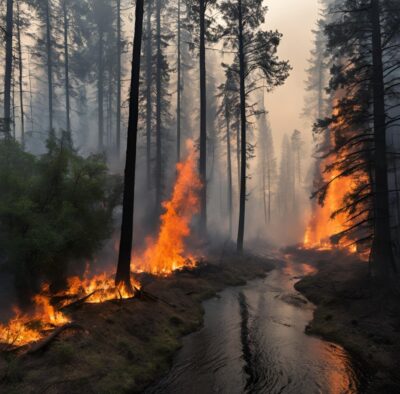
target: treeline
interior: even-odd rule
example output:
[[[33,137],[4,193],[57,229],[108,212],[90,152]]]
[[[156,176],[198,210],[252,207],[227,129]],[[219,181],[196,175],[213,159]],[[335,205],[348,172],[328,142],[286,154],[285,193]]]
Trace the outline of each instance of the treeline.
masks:
[[[290,72],[289,62],[278,59],[277,52],[282,35],[265,27],[266,8],[261,0],[173,0],[151,0],[142,5],[140,50],[133,54],[132,33],[133,11],[138,9],[125,0],[8,0],[1,3],[4,44],[0,49],[4,58],[2,103],[3,113],[2,132],[5,137],[19,141],[23,150],[38,154],[46,153],[45,142],[50,138],[62,139],[63,131],[67,132],[82,153],[95,152],[105,154],[114,171],[119,173],[124,150],[128,148],[129,173],[125,183],[125,191],[129,183],[132,200],[134,176],[140,214],[136,215],[141,238],[157,230],[162,202],[167,196],[175,175],[175,164],[183,158],[185,138],[193,138],[199,151],[199,172],[203,184],[198,228],[200,237],[223,230],[225,236],[237,238],[237,250],[242,251],[245,236],[246,208],[252,203],[253,216],[265,226],[291,219],[292,215],[300,214],[299,199],[303,186],[302,150],[301,133],[294,131],[284,138],[282,158],[278,166],[264,95],[284,83]],[[133,104],[128,99],[129,93],[138,86],[137,136],[128,144],[133,120]],[[138,84],[132,86],[131,58],[134,64],[141,63]],[[132,173],[133,163],[138,163],[137,170]],[[250,165],[256,156],[256,165]],[[253,214],[261,210],[263,215]]]
[[[332,236],[335,243],[345,238],[354,243],[360,251],[370,250],[371,273],[383,279],[395,279],[400,267],[399,243],[400,207],[397,164],[400,147],[397,133],[400,119],[400,50],[400,7],[398,1],[363,0],[357,2],[345,0],[324,0],[324,18],[319,21],[315,35],[315,49],[312,54],[309,83],[312,114],[317,121],[314,128],[318,142],[317,156],[318,164],[325,163],[322,173],[316,175],[315,197],[323,204],[332,184],[344,178],[352,179],[351,188],[347,192],[338,210],[332,213],[333,218],[342,213],[347,217],[345,230]]]

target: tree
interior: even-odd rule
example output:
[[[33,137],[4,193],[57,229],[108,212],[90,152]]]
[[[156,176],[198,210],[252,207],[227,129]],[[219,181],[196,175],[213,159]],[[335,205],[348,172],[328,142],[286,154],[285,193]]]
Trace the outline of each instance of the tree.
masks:
[[[200,150],[199,169],[200,178],[203,186],[201,191],[200,200],[200,232],[202,236],[206,236],[207,232],[207,91],[206,68],[206,48],[205,46],[207,38],[212,39],[209,29],[212,22],[213,18],[207,16],[207,11],[217,2],[214,0],[200,0],[198,2],[191,0],[187,0],[191,17],[197,28],[199,51],[199,71],[200,93],[200,125],[199,146]]]
[[[11,117],[11,89],[12,81],[13,59],[13,38],[14,16],[14,5],[13,0],[7,0],[6,23],[5,37],[6,45],[5,74],[4,72],[4,116],[6,124],[6,133],[10,135]]]
[[[224,22],[224,25],[220,27],[221,36],[225,38],[225,46],[229,47],[238,52],[239,65],[238,70],[240,82],[241,156],[241,168],[239,224],[237,242],[237,248],[239,252],[243,252],[243,246],[245,227],[245,217],[247,166],[247,128],[246,97],[256,88],[246,89],[246,81],[257,72],[260,72],[263,78],[263,84],[269,89],[283,84],[288,75],[290,68],[287,61],[278,61],[276,53],[282,35],[277,32],[262,30],[261,26],[264,22],[267,9],[262,4],[262,0],[225,0],[219,5]]]
[[[275,190],[276,176],[276,160],[274,152],[274,145],[273,138],[264,103],[264,92],[262,92],[259,100],[260,106],[260,114],[258,118],[258,125],[259,135],[258,142],[261,171],[260,169],[261,181],[261,187],[265,224],[270,224],[272,217],[272,203]]]
[[[331,214],[334,218],[338,214],[347,215],[346,229],[333,237],[337,240],[345,238],[351,240],[359,246],[364,245],[371,248],[372,273],[379,278],[392,278],[397,271],[392,249],[390,196],[391,188],[388,181],[387,147],[386,136],[389,128],[396,124],[400,118],[395,112],[400,106],[398,99],[398,39],[399,33],[398,4],[391,1],[365,0],[358,2],[343,0],[337,2],[331,10],[333,16],[326,26],[328,49],[332,52],[334,61],[331,71],[330,89],[335,99],[332,116],[318,122],[315,129],[320,132],[329,129],[331,135],[329,148],[325,149],[325,155],[329,160],[325,167],[325,173],[332,174],[315,193],[322,204],[332,183],[345,178],[352,180],[352,187],[343,199],[341,208]]]
[[[139,91],[140,75],[141,51],[143,28],[143,19],[144,9],[143,0],[137,0],[136,4],[135,19],[135,28],[133,48],[133,54],[131,78],[131,87],[129,105],[129,115],[127,139],[126,161],[124,179],[123,209],[118,263],[115,282],[117,286],[123,285],[127,289],[132,291],[132,287],[130,279],[130,266],[132,246],[134,203],[135,180],[136,160],[136,151],[138,130],[139,106]]]

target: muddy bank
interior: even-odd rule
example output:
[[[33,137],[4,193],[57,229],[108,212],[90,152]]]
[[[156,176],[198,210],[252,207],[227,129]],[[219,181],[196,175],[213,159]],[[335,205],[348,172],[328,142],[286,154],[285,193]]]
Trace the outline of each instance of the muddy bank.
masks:
[[[265,276],[274,266],[274,262],[268,259],[249,255],[239,257],[234,254],[217,254],[196,269],[179,272],[168,278],[155,278],[147,275],[141,278],[145,290],[157,297],[159,302],[148,298],[119,301],[111,301],[101,304],[85,304],[70,313],[71,319],[78,324],[81,328],[67,330],[43,352],[31,355],[19,353],[0,354],[0,392],[9,393],[86,393],[139,393],[151,382],[162,376],[169,368],[173,355],[180,346],[182,336],[196,330],[202,325],[203,317],[202,301],[213,296],[224,287],[242,285],[249,280]]]
[[[400,361],[400,296],[384,295],[370,280],[368,273],[368,263],[360,261],[351,256],[336,252],[292,251],[290,251],[295,260],[302,262],[306,261],[316,266],[318,272],[313,275],[305,277],[296,284],[295,288],[303,294],[317,306],[313,319],[307,328],[308,333],[321,336],[325,339],[338,343],[352,353],[363,365],[368,375],[367,379],[368,385],[364,393],[400,393],[400,379],[399,375]]]

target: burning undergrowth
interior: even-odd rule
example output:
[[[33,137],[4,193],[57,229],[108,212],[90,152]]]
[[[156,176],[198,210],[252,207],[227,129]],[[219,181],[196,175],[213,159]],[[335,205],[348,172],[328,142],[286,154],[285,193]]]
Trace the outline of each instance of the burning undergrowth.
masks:
[[[348,251],[352,253],[359,252],[368,256],[370,246],[371,206],[371,179],[369,161],[369,140],[363,137],[362,129],[360,130],[353,124],[348,122],[343,107],[344,103],[351,108],[352,113],[359,113],[362,109],[352,104],[351,100],[342,100],[335,100],[332,117],[318,123],[315,130],[319,136],[321,142],[317,150],[320,157],[317,159],[314,196],[318,202],[313,205],[313,212],[304,236],[304,247],[323,250],[336,248]]]
[[[111,300],[129,299],[136,296],[122,285],[116,288],[113,275],[108,273],[90,275],[88,267],[83,277],[73,276],[68,278],[65,290],[56,293],[52,293],[48,284],[43,285],[40,293],[32,299],[32,310],[28,313],[23,313],[15,307],[13,318],[6,324],[0,326],[0,341],[5,350],[17,348],[40,340],[47,336],[50,332],[71,322],[68,312],[70,307],[87,303],[101,303]],[[195,257],[185,249],[185,241],[191,234],[190,225],[193,217],[199,210],[199,192],[201,188],[201,183],[197,173],[196,156],[194,145],[192,141],[187,142],[188,155],[185,161],[177,164],[177,179],[172,191],[171,198],[163,203],[164,212],[159,219],[161,223],[157,239],[147,239],[147,247],[141,256],[133,256],[132,260],[135,270],[163,276],[183,267],[193,267],[197,264]],[[132,275],[131,282],[136,292],[140,291],[141,285]]]
[[[72,277],[68,279],[68,285],[66,289],[55,294],[51,293],[48,284],[43,285],[40,293],[33,298],[32,303],[32,311],[24,313],[17,307],[14,308],[14,317],[5,325],[0,324],[0,342],[5,350],[17,348],[42,339],[55,329],[63,326],[71,322],[67,312],[68,308],[77,304],[90,303],[100,303],[111,300],[120,299],[128,299],[135,296],[122,286],[116,287],[112,276],[105,273],[91,277],[86,273],[83,278],[77,277]],[[132,278],[135,289],[140,289],[140,283]]]

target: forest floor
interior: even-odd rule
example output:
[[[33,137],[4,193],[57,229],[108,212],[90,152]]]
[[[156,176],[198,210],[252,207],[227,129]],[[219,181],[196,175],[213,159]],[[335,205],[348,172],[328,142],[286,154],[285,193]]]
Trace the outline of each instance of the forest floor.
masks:
[[[400,393],[400,296],[384,292],[371,282],[368,273],[368,263],[359,260],[355,257],[339,251],[334,252],[328,251],[296,250],[287,250],[294,260],[310,263],[317,268],[317,272],[313,275],[305,277],[296,284],[295,288],[317,306],[313,320],[306,329],[307,333],[320,336],[325,339],[340,344],[361,362],[366,374],[367,387],[363,393],[382,393],[389,394]]]
[[[179,347],[183,336],[200,328],[203,321],[203,313],[202,301],[215,295],[225,287],[243,285],[246,281],[265,276],[268,271],[274,268],[274,260],[252,255],[237,256],[233,253],[219,254],[209,257],[207,264],[203,263],[195,269],[178,272],[169,277],[161,278],[145,275],[140,278],[144,289],[159,300],[147,297],[118,301],[110,301],[100,304],[84,304],[70,313],[70,318],[81,327],[69,329],[62,332],[57,339],[39,353],[29,354],[23,349],[10,353],[2,353],[0,357],[0,392],[10,394],[52,393],[62,394],[85,393],[106,394],[139,393],[150,383],[156,380],[166,373],[172,361],[173,356]]]

